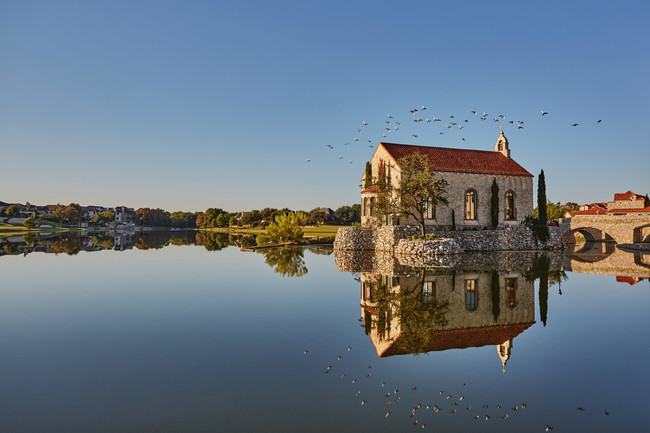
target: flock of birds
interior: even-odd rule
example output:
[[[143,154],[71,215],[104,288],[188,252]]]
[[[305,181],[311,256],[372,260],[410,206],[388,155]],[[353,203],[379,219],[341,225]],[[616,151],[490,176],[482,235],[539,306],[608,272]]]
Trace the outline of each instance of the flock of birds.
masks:
[[[409,110],[411,117],[410,123],[416,125],[421,123],[435,125],[439,126],[438,134],[442,135],[453,132],[462,132],[464,128],[468,127],[471,122],[479,118],[481,122],[490,121],[515,128],[518,131],[524,129],[525,122],[522,120],[508,120],[504,114],[499,114],[494,117],[485,112],[480,113],[476,110],[471,110],[471,115],[464,119],[452,114],[444,122],[441,118],[434,116],[429,117],[423,114],[428,111],[426,107],[423,105],[418,108],[414,108]],[[356,127],[356,133],[351,140],[341,144],[342,148],[345,149],[352,144],[359,143],[363,141],[367,143],[369,148],[373,149],[376,145],[375,141],[364,136],[363,133],[367,130],[370,123],[362,120],[361,127]],[[394,134],[402,128],[402,121],[396,120],[391,114],[387,114],[383,122],[381,134],[381,138],[384,139]],[[337,152],[339,161],[346,159],[342,152]],[[549,116],[549,112],[540,109],[541,117]],[[328,144],[325,146],[330,150],[336,150],[335,146]],[[414,133],[410,135],[416,140],[420,138],[419,134]],[[581,123],[570,123],[570,127],[578,127]],[[601,124],[603,119],[598,119],[595,124]],[[461,137],[461,142],[467,142],[466,137]],[[305,162],[310,163],[312,160],[308,157]],[[348,164],[353,164],[354,160],[348,160]],[[373,135],[378,132],[374,131]]]
[[[504,405],[496,404],[491,406],[483,401],[474,405],[470,404],[472,400],[470,395],[471,389],[467,382],[463,382],[458,392],[448,392],[442,389],[436,394],[427,396],[418,391],[418,386],[414,386],[400,392],[399,388],[391,387],[384,381],[379,381],[375,379],[377,388],[373,394],[366,396],[367,391],[362,392],[362,388],[368,390],[368,386],[361,387],[361,380],[370,380],[373,375],[373,364],[368,365],[367,371],[357,375],[350,376],[335,367],[344,357],[340,353],[336,358],[336,362],[326,366],[322,373],[350,383],[354,386],[354,396],[360,406],[364,406],[371,401],[375,402],[379,401],[383,402],[385,413],[381,412],[384,418],[391,418],[408,415],[408,420],[412,425],[423,429],[427,427],[426,423],[438,413],[460,416],[467,416],[475,420],[482,420],[489,421],[494,418],[506,421],[511,417],[527,409],[529,405],[523,401],[513,404]],[[554,426],[547,424],[543,427],[546,432],[553,430]],[[575,409],[579,412],[587,411],[581,405]],[[309,356],[310,350],[304,349],[304,357]],[[604,410],[603,414],[609,417],[609,411]],[[347,346],[347,352],[351,351],[353,347]]]

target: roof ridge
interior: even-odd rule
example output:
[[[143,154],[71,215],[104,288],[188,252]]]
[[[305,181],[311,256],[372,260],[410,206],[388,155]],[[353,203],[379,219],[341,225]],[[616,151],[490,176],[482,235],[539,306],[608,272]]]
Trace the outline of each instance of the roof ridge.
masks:
[[[378,144],[389,145],[405,146],[412,147],[419,147],[431,149],[436,149],[453,150],[464,151],[481,152],[493,154],[502,154],[501,152],[495,151],[475,149],[471,149],[457,148],[437,146],[415,145],[410,144],[394,143],[389,143],[381,142]]]

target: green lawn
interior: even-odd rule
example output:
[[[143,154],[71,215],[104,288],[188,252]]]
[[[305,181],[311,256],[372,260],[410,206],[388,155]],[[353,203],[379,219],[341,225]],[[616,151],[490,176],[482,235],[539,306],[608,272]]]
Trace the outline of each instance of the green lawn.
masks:
[[[56,231],[74,231],[81,230],[78,228],[73,228],[67,227],[58,223],[53,222],[45,220],[41,220],[38,219],[34,221],[37,224],[47,224],[51,226],[46,228],[37,228],[31,229],[27,228],[21,225],[16,225],[5,223],[0,222],[0,238],[19,235],[24,235],[31,232]]]
[[[331,225],[321,225],[319,226],[309,226],[303,227],[305,237],[309,238],[314,237],[326,237],[335,236],[338,228],[343,226]],[[263,228],[225,228],[219,230],[221,231],[233,233],[252,234],[261,234],[267,231]]]
[[[6,237],[26,234],[30,232],[38,232],[38,229],[29,229],[21,225],[16,225],[5,223],[0,222],[0,237]]]

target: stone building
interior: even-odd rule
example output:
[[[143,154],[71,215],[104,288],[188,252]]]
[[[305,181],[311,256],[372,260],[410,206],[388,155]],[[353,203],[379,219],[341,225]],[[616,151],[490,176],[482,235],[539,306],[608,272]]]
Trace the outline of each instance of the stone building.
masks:
[[[614,215],[650,215],[650,197],[641,195],[628,190],[626,193],[614,193],[614,201],[603,203],[593,203],[580,206],[579,211],[570,211],[565,213],[566,218],[577,216]]]
[[[400,167],[398,161],[402,158],[415,153],[424,154],[433,166],[437,175],[449,183],[445,191],[450,205],[436,208],[430,205],[425,216],[427,226],[452,226],[452,209],[455,219],[455,225],[460,228],[481,228],[491,225],[491,186],[495,178],[499,189],[499,225],[519,224],[527,215],[533,214],[533,175],[512,159],[508,140],[501,130],[493,151],[474,150],[387,143],[380,143],[370,161],[371,182],[361,193],[362,224],[378,222],[374,215],[379,191],[379,178],[385,176],[387,185],[397,187],[400,181]],[[385,224],[417,224],[412,217],[388,218]]]

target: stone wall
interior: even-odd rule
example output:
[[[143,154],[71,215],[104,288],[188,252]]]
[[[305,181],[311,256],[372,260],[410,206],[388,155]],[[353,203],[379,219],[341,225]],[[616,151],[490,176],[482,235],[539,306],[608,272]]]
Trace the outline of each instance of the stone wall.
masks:
[[[557,249],[563,248],[562,237],[565,233],[561,227],[549,227],[550,239],[547,243],[542,244],[535,241],[531,231],[523,225],[507,225],[495,230],[435,230],[431,226],[427,231],[434,234],[439,238],[446,238],[453,239],[464,251],[499,251],[522,250]],[[373,250],[394,253],[399,241],[420,233],[420,226],[381,226],[376,228],[354,227],[343,227],[338,230],[334,244],[334,250]]]
[[[333,246],[335,250],[375,250],[374,237],[374,230],[371,228],[351,226],[353,227],[340,227],[337,232]]]

